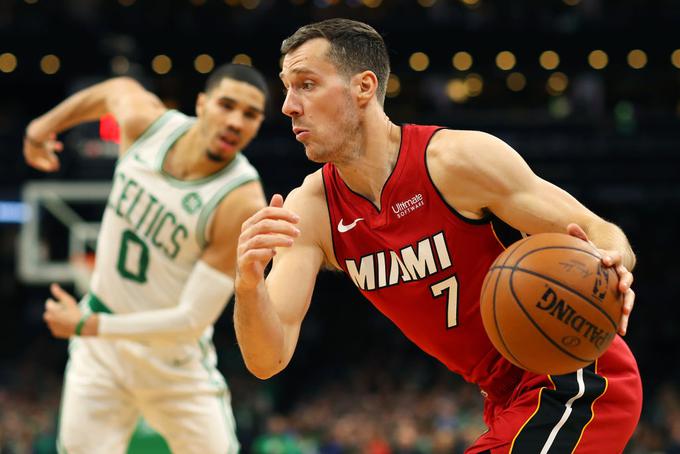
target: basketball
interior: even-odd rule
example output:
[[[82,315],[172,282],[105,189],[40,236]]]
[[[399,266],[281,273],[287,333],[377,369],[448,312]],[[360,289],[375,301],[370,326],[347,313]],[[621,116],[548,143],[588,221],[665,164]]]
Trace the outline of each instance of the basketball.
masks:
[[[603,266],[599,252],[587,242],[567,234],[545,233],[530,236],[513,244],[497,258],[490,268],[483,283],[480,301],[482,320],[487,333],[493,344],[502,355],[518,367],[541,374],[563,374],[572,372],[591,363],[603,353],[614,339],[622,312],[623,299],[618,289],[618,277],[614,269]]]

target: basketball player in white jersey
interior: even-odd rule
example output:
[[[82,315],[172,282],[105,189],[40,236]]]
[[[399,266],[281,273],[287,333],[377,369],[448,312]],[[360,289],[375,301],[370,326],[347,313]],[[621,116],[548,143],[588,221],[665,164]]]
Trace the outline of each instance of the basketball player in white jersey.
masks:
[[[79,123],[95,120],[110,112],[120,124],[120,153],[97,244],[96,259],[90,290],[79,304],[55,283],[51,288],[54,298],[47,301],[44,317],[54,336],[71,339],[61,409],[58,445],[59,453],[124,453],[140,415],[163,436],[174,453],[236,453],[238,449],[228,387],[217,369],[211,328],[232,295],[237,241],[242,222],[266,204],[257,172],[240,153],[256,135],[265,115],[266,85],[260,73],[250,67],[230,64],[214,71],[196,102],[197,119],[164,107],[159,98],[128,77],[112,79],[80,91],[28,125],[23,151],[28,164],[47,173],[59,169],[57,134]]]

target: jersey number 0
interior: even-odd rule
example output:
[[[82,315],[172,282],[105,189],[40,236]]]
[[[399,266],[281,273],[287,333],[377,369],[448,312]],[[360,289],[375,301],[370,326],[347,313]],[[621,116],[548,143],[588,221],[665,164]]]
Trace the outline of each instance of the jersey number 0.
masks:
[[[117,263],[117,269],[121,276],[127,279],[140,283],[145,283],[147,280],[147,272],[149,261],[149,253],[147,245],[131,230],[125,230],[122,235],[121,242],[121,246]]]

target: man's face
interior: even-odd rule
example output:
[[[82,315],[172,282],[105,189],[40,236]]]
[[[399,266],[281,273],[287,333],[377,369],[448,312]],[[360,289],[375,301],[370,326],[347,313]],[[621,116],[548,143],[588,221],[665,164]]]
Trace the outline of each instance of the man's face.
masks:
[[[349,82],[346,77],[339,73],[334,63],[327,56],[330,45],[328,41],[322,38],[316,38],[306,42],[296,49],[285,55],[280,76],[286,90],[286,97],[281,111],[291,118],[293,130],[297,140],[304,144],[306,153],[309,159],[316,162],[338,161],[343,159],[343,151],[355,138],[359,129],[358,109],[352,97]]]
[[[245,82],[224,78],[219,84],[207,93],[200,93],[197,102],[197,113],[199,120],[199,130],[202,137],[207,143],[208,158],[216,162],[230,161],[236,153],[247,146],[257,133],[264,118],[265,94],[254,86]]]

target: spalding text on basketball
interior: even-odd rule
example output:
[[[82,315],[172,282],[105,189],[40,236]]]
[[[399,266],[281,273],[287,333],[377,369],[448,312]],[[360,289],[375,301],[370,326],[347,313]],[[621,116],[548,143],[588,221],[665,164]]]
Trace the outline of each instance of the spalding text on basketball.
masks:
[[[602,345],[608,345],[608,341],[614,336],[614,332],[608,332],[604,329],[600,328],[580,314],[570,305],[558,296],[555,290],[548,285],[540,300],[536,303],[536,307],[548,313],[555,318],[569,326],[597,348],[600,349]]]

